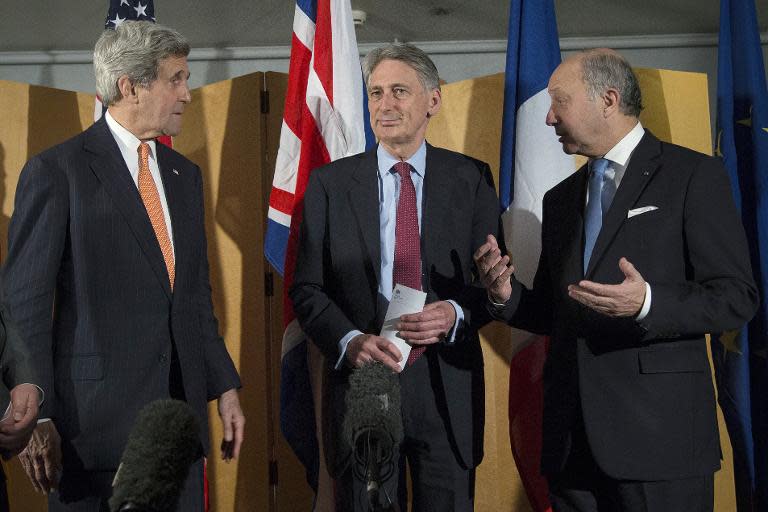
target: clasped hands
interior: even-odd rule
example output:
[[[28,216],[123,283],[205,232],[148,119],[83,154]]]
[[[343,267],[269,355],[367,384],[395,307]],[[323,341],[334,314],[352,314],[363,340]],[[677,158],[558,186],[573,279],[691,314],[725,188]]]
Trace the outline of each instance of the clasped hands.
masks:
[[[619,261],[619,267],[625,277],[622,283],[614,285],[603,284],[585,280],[569,285],[567,289],[569,297],[598,312],[611,317],[634,317],[640,312],[645,298],[646,288],[644,279],[634,266],[623,256]],[[505,304],[512,295],[511,277],[514,271],[509,255],[502,255],[496,239],[493,235],[488,235],[486,242],[475,251],[474,258],[482,284],[486,289],[491,301],[498,304]]]
[[[397,325],[399,336],[412,345],[429,345],[444,340],[453,327],[456,321],[456,312],[452,304],[446,301],[440,301],[427,304],[421,312],[401,316]],[[383,337],[370,334],[361,334],[354,337],[347,346],[346,355],[348,362],[355,367],[360,367],[374,361],[379,361],[395,372],[403,371],[398,362],[402,359],[402,354],[395,344]]]

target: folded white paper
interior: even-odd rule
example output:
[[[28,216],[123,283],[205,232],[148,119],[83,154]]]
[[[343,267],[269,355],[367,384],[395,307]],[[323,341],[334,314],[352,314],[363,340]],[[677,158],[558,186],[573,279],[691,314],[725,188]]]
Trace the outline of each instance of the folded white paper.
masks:
[[[411,345],[398,335],[397,324],[401,315],[407,314],[418,313],[422,311],[426,300],[427,293],[398,284],[394,288],[392,295],[385,317],[380,336],[392,341],[398,348],[402,354],[402,358],[399,362],[402,366],[406,360],[411,350]]]
[[[652,211],[656,210],[659,208],[656,206],[644,206],[646,207],[642,207],[634,209],[629,210],[627,214],[627,218],[631,218],[638,215]]]

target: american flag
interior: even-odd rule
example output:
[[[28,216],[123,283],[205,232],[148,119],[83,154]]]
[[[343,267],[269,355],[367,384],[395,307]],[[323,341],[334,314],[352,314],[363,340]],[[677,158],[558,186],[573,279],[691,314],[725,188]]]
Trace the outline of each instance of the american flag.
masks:
[[[105,22],[105,29],[113,29],[120,25],[123,21],[130,20],[146,20],[155,22],[154,7],[152,0],[110,0],[109,10]]]
[[[298,232],[302,216],[302,200],[310,173],[316,168],[331,161],[366,150],[366,107],[359,56],[349,0],[296,0],[287,92],[275,173],[270,197],[265,245],[265,255],[275,269],[284,276],[284,327],[281,372],[281,425],[284,436],[306,468],[309,483],[316,489],[317,481],[318,447],[315,431],[314,410],[307,363],[307,342],[299,328],[287,292],[293,280]]]

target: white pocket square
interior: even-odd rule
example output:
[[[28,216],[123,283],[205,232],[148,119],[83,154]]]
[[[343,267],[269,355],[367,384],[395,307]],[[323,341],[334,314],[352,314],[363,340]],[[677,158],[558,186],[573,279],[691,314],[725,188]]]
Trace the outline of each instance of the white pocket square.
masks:
[[[646,207],[642,207],[634,209],[629,210],[627,214],[627,218],[631,218],[635,216],[639,215],[652,211],[656,210],[659,208],[656,206],[644,206]]]

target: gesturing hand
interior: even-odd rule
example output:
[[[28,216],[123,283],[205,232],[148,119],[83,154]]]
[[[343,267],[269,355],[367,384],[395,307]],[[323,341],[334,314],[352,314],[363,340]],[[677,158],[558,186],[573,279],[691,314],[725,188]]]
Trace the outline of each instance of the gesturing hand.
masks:
[[[624,281],[617,285],[602,284],[584,280],[575,285],[568,285],[568,293],[571,298],[598,312],[611,317],[633,317],[639,313],[645,300],[646,286],[643,277],[627,259],[622,257],[619,262],[619,266],[625,277]]]
[[[510,298],[512,291],[512,287],[510,279],[514,271],[514,267],[510,263],[510,259],[508,255],[502,256],[497,241],[493,235],[488,235],[486,243],[479,247],[474,254],[474,259],[479,272],[482,285],[487,289],[490,298],[493,302],[500,303],[505,303]]]

